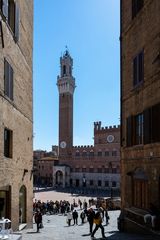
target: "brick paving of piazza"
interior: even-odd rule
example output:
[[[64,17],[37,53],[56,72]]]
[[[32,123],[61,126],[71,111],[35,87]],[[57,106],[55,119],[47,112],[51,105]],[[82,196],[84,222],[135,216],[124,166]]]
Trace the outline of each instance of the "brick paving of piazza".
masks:
[[[69,227],[66,222],[66,216],[60,214],[56,215],[43,215],[43,222],[44,228],[40,229],[39,233],[36,232],[36,224],[33,224],[33,229],[22,229],[22,239],[25,240],[87,240],[92,238],[89,235],[89,225],[87,219],[82,226],[80,217],[78,219],[78,225],[72,225]],[[104,226],[105,230],[105,234],[108,240],[154,240],[155,237],[147,235],[142,235],[122,233],[118,231],[117,226],[117,217],[119,216],[120,210],[114,211],[109,211],[110,220],[108,225]],[[73,198],[78,204],[78,199],[89,201],[87,200],[92,197],[71,195],[67,193],[63,193],[52,191],[47,191],[45,192],[41,192],[35,193],[35,199],[44,201],[51,200],[67,200],[71,203],[73,203]],[[99,240],[101,239],[101,231],[99,228],[94,237]],[[80,216],[80,214],[81,211],[78,206],[77,210]]]

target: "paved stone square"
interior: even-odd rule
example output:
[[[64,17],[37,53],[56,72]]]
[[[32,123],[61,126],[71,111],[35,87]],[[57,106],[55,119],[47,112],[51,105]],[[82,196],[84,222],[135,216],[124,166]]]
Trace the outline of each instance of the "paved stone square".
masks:
[[[73,223],[72,222],[70,227],[69,227],[66,222],[66,216],[59,214],[57,215],[44,215],[43,218],[43,222],[44,228],[40,229],[40,233],[36,233],[36,224],[33,224],[33,229],[24,229],[22,232],[22,239],[25,240],[87,240],[92,238],[89,235],[89,225],[87,221],[87,219],[83,225],[82,226],[80,216],[78,220],[78,225],[72,225]],[[106,227],[105,222],[103,223],[105,230],[105,234],[108,240],[125,240],[123,239],[130,240],[154,240],[153,236],[141,235],[122,233],[119,232],[117,228],[117,218],[120,212],[121,211],[117,210],[115,211],[109,211],[110,221],[109,219],[109,223]],[[35,198],[39,199],[43,199],[45,201],[46,196],[48,200],[65,200],[63,199],[72,201],[74,197],[77,203],[78,198],[82,199],[82,196],[71,196],[70,194],[60,193],[59,192],[58,196],[56,192],[50,192],[50,196],[45,192],[37,193],[35,194]],[[99,228],[95,235],[96,239],[100,240],[101,239],[101,231]],[[78,206],[77,210],[79,214],[79,216],[81,211]],[[85,200],[89,199],[87,197],[83,196]],[[47,197],[51,197],[51,199],[50,199]]]

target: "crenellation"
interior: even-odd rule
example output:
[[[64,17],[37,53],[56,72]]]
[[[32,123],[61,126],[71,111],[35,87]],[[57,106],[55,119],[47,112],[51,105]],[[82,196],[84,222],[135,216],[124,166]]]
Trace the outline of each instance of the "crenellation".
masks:
[[[77,145],[79,146],[75,146],[72,148],[77,149],[77,148],[80,149],[78,148],[82,149],[93,148],[95,146],[91,145],[86,145],[88,146],[84,145],[79,145],[81,146]]]

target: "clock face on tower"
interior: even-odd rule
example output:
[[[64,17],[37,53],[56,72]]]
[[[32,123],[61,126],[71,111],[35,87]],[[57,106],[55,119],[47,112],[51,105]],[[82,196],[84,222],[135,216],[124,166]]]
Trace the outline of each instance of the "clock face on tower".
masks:
[[[111,143],[112,142],[114,141],[114,136],[112,135],[108,135],[107,138],[107,142]]]
[[[62,148],[66,148],[66,144],[67,145],[65,141],[62,141],[60,144],[61,149]]]

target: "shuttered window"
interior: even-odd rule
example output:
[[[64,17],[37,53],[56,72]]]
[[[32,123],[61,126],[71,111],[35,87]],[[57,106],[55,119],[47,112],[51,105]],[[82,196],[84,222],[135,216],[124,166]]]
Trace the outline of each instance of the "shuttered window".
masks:
[[[13,146],[12,142],[13,134],[12,130],[10,130],[6,128],[4,130],[4,156],[8,158],[12,158],[12,144]]]
[[[142,50],[133,60],[133,86],[137,86],[139,84],[143,82],[144,78],[144,54]]]
[[[160,142],[160,129],[159,125],[160,121],[160,103],[157,104],[144,110],[143,113],[141,113],[135,116],[131,116],[127,118],[126,123],[126,132],[127,144],[128,148],[130,146],[142,144],[148,144],[158,142]]]
[[[126,144],[128,147],[133,145],[133,116],[129,116],[126,121],[126,140],[127,138]]]
[[[17,3],[13,0],[1,0],[1,7],[4,18],[5,16],[6,21],[8,24],[14,36],[15,41],[17,42],[19,38],[19,7]]]
[[[139,114],[135,116],[135,137],[136,135],[135,141],[135,145],[143,144],[143,113],[142,113],[140,114]]]
[[[155,105],[152,108],[152,142],[160,142],[160,103]]]
[[[151,143],[152,135],[152,126],[151,122],[152,124],[151,117],[151,108],[149,108],[145,110],[144,113],[144,144],[146,144]]]
[[[132,0],[132,18],[134,18],[142,8],[144,4],[144,0]]]
[[[4,94],[12,100],[13,100],[13,70],[11,66],[6,60],[5,58],[4,63]]]
[[[1,0],[0,1],[0,14],[2,11],[3,1]]]

